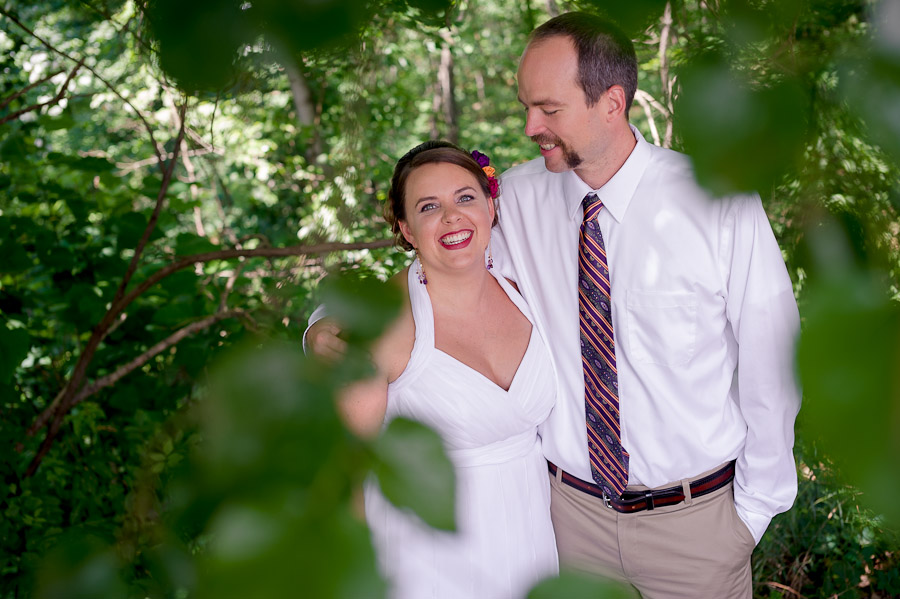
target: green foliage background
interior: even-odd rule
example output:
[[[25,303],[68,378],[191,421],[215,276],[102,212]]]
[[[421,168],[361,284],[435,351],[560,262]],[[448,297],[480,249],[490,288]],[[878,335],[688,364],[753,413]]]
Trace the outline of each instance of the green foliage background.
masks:
[[[0,596],[267,597],[303,588],[310,597],[383,595],[364,525],[353,514],[353,488],[372,467],[396,502],[410,506],[432,524],[451,529],[452,476],[433,433],[401,422],[375,444],[345,434],[330,403],[334,386],[364,372],[364,348],[396,305],[374,281],[402,269],[409,257],[391,248],[380,214],[394,160],[428,137],[446,137],[489,154],[503,168],[534,157],[515,95],[515,67],[529,30],[559,10],[582,9],[607,13],[633,34],[640,61],[640,91],[630,118],[649,140],[691,153],[700,179],[714,191],[759,189],[788,263],[803,317],[797,368],[805,390],[797,453],[802,487],[794,510],[775,519],[753,558],[757,597],[886,597],[900,594],[897,542],[900,440],[897,201],[900,157],[900,3],[896,0],[760,0],[601,2],[482,0],[177,1],[173,0],[0,0],[0,439],[3,485],[0,497]],[[318,281],[335,269],[355,274],[328,288],[359,326],[350,359],[333,367],[306,361],[298,345]],[[535,597],[587,592],[590,582],[566,578],[536,588]],[[410,483],[436,470],[443,471],[426,493]]]

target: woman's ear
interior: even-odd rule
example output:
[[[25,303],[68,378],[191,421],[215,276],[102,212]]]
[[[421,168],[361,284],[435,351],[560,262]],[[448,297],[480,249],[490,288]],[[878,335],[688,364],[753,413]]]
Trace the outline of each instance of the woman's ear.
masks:
[[[409,227],[407,221],[403,220],[399,220],[398,223],[401,232],[404,238],[416,249],[417,246],[415,239]]]

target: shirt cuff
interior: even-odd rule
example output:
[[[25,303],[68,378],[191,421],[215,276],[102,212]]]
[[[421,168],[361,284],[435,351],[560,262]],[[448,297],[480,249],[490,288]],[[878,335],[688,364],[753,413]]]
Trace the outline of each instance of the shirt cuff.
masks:
[[[313,312],[310,316],[308,321],[308,325],[302,336],[302,345],[304,354],[309,354],[307,342],[307,334],[312,325],[328,315],[325,304],[320,304]]]
[[[757,544],[758,544],[766,530],[772,518],[768,516],[748,511],[735,503],[735,506],[738,516],[747,527]]]

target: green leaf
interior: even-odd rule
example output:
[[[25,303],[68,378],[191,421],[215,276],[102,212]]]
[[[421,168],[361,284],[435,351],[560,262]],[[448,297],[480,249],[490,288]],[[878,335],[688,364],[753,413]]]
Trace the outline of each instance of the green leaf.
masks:
[[[21,245],[11,240],[9,241],[0,241],[0,255],[4,256],[0,262],[0,272],[14,273],[21,272],[30,268],[34,265],[31,257]]]
[[[135,212],[131,212],[122,216],[115,221],[113,225],[117,232],[116,244],[119,250],[128,249],[134,249],[137,245],[148,223],[147,219],[142,214]]]
[[[177,236],[176,241],[175,253],[179,256],[183,256],[215,251],[221,248],[210,242],[208,238],[197,235],[193,233],[182,233]]]
[[[159,41],[159,59],[161,67],[174,78],[182,88],[189,91],[206,90],[214,91],[225,86],[235,73],[232,67],[239,46],[250,41],[254,36],[247,11],[241,10],[239,3],[211,0],[204,0],[185,4],[176,0],[156,0],[149,4],[148,15],[154,37]]]
[[[900,348],[900,306],[890,299],[888,290],[877,273],[864,270],[850,258],[850,251],[840,232],[833,227],[822,227],[810,233],[812,249],[822,262],[822,273],[811,283],[804,312],[805,324],[798,346],[797,361],[804,392],[804,408],[800,414],[800,424],[816,439],[820,439],[826,452],[835,460],[844,479],[864,490],[863,501],[900,524],[900,509],[895,499],[900,493],[900,474],[896,467],[900,457]]]
[[[152,320],[153,323],[165,326],[180,326],[200,315],[199,307],[195,305],[195,299],[187,296],[179,296],[154,313]]]
[[[83,156],[73,161],[72,166],[76,169],[98,174],[108,172],[115,169],[115,165],[105,158],[94,156]]]
[[[693,61],[680,76],[683,90],[678,97],[675,113],[675,126],[683,140],[686,152],[692,157],[698,181],[716,195],[743,191],[768,190],[785,174],[793,170],[802,154],[808,109],[805,91],[791,79],[754,87],[726,63],[722,57],[711,54]]]
[[[27,331],[23,329],[16,329],[10,330],[4,325],[0,325],[0,383],[5,383],[10,381],[15,370],[21,365],[22,361],[26,358],[31,345],[31,340]]]
[[[636,599],[640,596],[633,589],[614,582],[585,574],[568,571],[562,571],[558,577],[546,579],[537,584],[527,595],[527,599],[549,599],[570,598],[587,599],[591,598],[604,599]]]
[[[119,573],[119,562],[113,548],[102,541],[82,530],[71,529],[42,562],[37,579],[36,599],[54,599],[60,597],[123,597],[128,596]]]
[[[367,344],[378,337],[384,329],[397,315],[402,304],[402,298],[400,290],[396,285],[384,283],[366,273],[356,270],[346,272],[331,278],[323,285],[323,297],[333,316],[345,327],[344,334],[350,343]]]
[[[627,2],[608,2],[601,0],[594,0],[590,2],[597,10],[607,18],[614,22],[632,37],[637,37],[646,29],[650,22],[658,20],[666,4],[666,0],[631,0]]]
[[[43,128],[47,131],[53,131],[72,128],[75,124],[75,121],[68,110],[56,117],[42,116],[39,120]]]
[[[891,56],[886,53],[875,53],[866,55],[853,60],[845,60],[840,67],[841,77],[841,89],[850,106],[855,108],[862,119],[870,125],[869,130],[873,138],[886,150],[891,153],[896,161],[900,162],[900,56]]]
[[[374,467],[383,494],[396,506],[411,508],[427,525],[444,530],[455,530],[455,474],[452,464],[445,454],[441,438],[433,431],[420,423],[404,418],[395,418],[375,443],[376,463]]]

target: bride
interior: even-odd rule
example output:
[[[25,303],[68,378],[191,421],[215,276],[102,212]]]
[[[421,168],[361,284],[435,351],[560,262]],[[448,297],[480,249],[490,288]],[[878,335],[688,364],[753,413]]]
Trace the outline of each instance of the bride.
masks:
[[[549,509],[549,482],[536,428],[554,407],[556,382],[546,347],[532,323],[529,309],[512,284],[491,271],[490,238],[496,214],[497,183],[487,157],[474,151],[472,156],[449,142],[429,141],[410,150],[396,165],[385,213],[400,246],[416,252],[413,264],[395,277],[408,298],[399,316],[373,348],[376,377],[348,388],[341,400],[341,412],[350,429],[362,436],[375,436],[392,417],[403,416],[424,423],[440,433],[457,475],[456,533],[432,530],[411,513],[395,508],[380,493],[374,481],[365,487],[365,510],[381,568],[390,585],[392,597],[418,599],[432,597],[522,598],[537,581],[558,572],[557,557]]]

